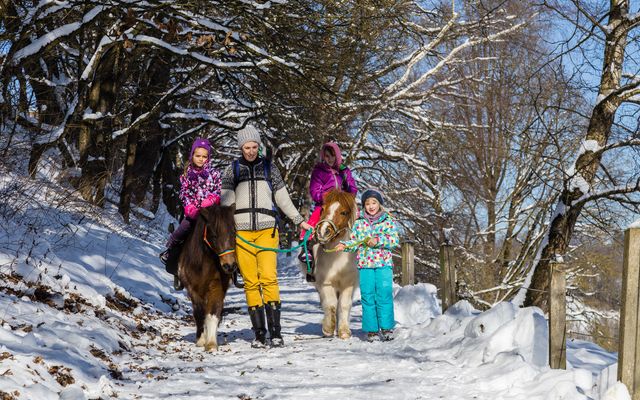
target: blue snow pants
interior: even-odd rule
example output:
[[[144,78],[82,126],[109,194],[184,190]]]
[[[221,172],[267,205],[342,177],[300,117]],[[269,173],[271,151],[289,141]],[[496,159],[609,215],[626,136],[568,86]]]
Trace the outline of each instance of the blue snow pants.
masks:
[[[366,332],[378,332],[380,329],[387,330],[393,329],[395,325],[393,301],[393,271],[391,267],[384,267],[380,268],[365,268],[359,269],[362,311],[362,329]]]

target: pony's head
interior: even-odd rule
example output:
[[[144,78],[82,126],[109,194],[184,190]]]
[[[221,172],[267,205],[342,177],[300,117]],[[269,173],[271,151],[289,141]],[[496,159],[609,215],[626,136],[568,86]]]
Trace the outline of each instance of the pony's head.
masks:
[[[327,243],[337,238],[340,238],[345,233],[349,233],[351,228],[357,217],[357,207],[354,194],[335,189],[324,195],[321,217],[316,227],[316,237],[320,243]]]
[[[213,206],[201,209],[200,214],[201,218],[204,222],[204,226],[202,234],[202,240],[205,246],[218,256],[223,272],[230,273],[237,268],[237,261],[235,251],[235,238],[236,232],[235,227],[234,216],[235,206]]]

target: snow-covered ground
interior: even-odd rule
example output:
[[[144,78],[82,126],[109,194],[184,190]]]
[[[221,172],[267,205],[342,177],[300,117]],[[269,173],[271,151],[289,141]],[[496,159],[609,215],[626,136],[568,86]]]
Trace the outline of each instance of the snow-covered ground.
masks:
[[[434,285],[424,284],[395,289],[396,318],[399,324],[393,341],[368,343],[360,329],[361,309],[357,293],[351,325],[355,336],[348,340],[321,338],[319,297],[299,273],[294,257],[281,256],[279,271],[283,309],[284,348],[260,350],[250,348],[252,334],[242,291],[231,287],[226,302],[227,313],[220,326],[220,350],[209,354],[194,345],[195,330],[186,294],[171,290],[170,279],[157,260],[170,218],[162,211],[152,220],[134,216],[132,224],[124,225],[112,204],[103,211],[87,205],[48,179],[31,183],[4,169],[0,174],[0,222],[0,398],[5,399],[229,399],[542,399],[629,399],[625,386],[615,383],[617,357],[588,342],[574,341],[568,342],[568,371],[552,370],[547,366],[547,324],[540,310],[503,303],[484,313],[461,301],[442,316]],[[1,195],[16,190],[10,198]]]

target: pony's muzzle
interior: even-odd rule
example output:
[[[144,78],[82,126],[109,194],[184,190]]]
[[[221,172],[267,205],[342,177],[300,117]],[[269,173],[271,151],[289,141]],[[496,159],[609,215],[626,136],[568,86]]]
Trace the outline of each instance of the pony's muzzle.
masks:
[[[231,264],[228,263],[222,264],[222,270],[227,274],[231,274],[237,270],[238,269],[238,265],[236,261]]]

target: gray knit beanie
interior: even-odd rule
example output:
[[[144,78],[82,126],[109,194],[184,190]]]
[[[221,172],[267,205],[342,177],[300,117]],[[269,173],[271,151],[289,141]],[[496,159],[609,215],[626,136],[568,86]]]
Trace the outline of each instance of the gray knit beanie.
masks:
[[[261,144],[260,134],[254,126],[250,125],[247,125],[237,133],[238,145],[241,149],[244,144],[250,142],[255,142]]]

